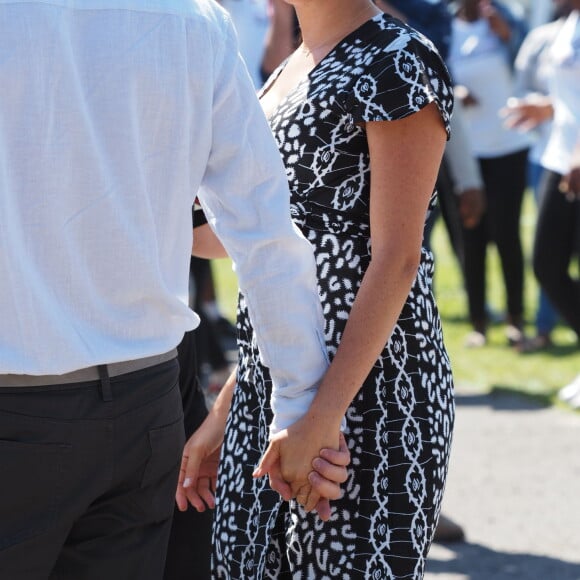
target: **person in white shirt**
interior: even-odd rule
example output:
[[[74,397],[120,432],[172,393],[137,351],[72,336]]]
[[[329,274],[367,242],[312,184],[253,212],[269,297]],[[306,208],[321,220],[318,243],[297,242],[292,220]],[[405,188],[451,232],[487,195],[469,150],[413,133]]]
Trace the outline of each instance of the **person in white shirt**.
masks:
[[[300,397],[310,398],[328,365],[322,337],[323,318],[317,292],[313,250],[290,221],[288,188],[282,163],[238,50],[230,18],[211,0],[30,0],[0,0],[0,218],[0,458],[4,475],[0,483],[0,568],[2,577],[17,580],[37,578],[82,579],[124,578],[157,579],[161,577],[184,436],[175,349],[185,332],[196,327],[199,318],[187,305],[189,259],[192,243],[191,209],[196,193],[233,261],[250,309],[263,362],[271,368],[281,422],[293,423]]]
[[[553,69],[548,81],[548,98],[540,103],[527,103],[519,108],[512,108],[511,124],[532,127],[548,120],[552,120],[547,143],[540,161],[545,170],[540,185],[540,205],[533,252],[533,266],[537,279],[560,314],[580,340],[580,280],[571,274],[570,264],[580,255],[580,0],[570,0],[568,6],[571,10],[551,46],[549,57]],[[559,398],[580,409],[580,376],[559,391]]]
[[[523,304],[524,264],[519,225],[523,195],[526,187],[527,150],[530,143],[529,136],[504,128],[500,112],[513,92],[510,56],[521,34],[517,20],[499,3],[482,0],[462,0],[453,21],[451,47],[448,62],[456,85],[456,96],[463,102],[473,153],[479,161],[486,194],[487,209],[477,227],[464,230],[465,258],[465,277],[470,319],[473,329],[465,341],[469,347],[483,346],[486,342],[487,316],[486,307],[486,282],[485,269],[487,249],[490,242],[495,242],[500,257],[506,296],[507,323],[506,334],[510,343],[520,344],[523,339]]]
[[[547,170],[543,177],[540,195],[541,202],[535,238],[533,259],[534,271],[539,282],[562,317],[571,326],[580,341],[580,280],[571,273],[570,264],[580,256],[580,0],[570,0],[572,10],[551,49],[554,71],[550,79],[549,92],[553,108],[553,124],[547,146],[541,161]],[[580,409],[580,378],[576,378],[572,383],[560,391],[560,397]]]
[[[553,5],[557,19],[534,29],[526,36],[515,62],[515,97],[509,100],[505,112],[507,116],[506,122],[508,126],[513,126],[526,130],[530,130],[534,138],[534,142],[529,154],[528,182],[538,200],[540,180],[544,170],[541,160],[547,146],[552,126],[550,119],[552,112],[549,94],[550,78],[554,70],[551,47],[558,37],[570,11],[569,0],[554,0]],[[528,352],[552,346],[551,333],[558,320],[557,312],[551,304],[544,291],[540,290],[538,307],[536,315],[536,336],[522,344],[522,352]],[[520,121],[520,116],[525,117],[525,111],[534,111],[541,116],[532,122],[528,120],[527,125]]]

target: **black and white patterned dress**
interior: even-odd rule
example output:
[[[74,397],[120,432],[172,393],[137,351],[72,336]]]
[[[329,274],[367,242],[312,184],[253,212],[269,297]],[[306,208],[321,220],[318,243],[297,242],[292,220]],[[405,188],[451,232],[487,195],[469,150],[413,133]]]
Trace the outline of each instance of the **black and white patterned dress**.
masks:
[[[268,444],[270,378],[261,362],[243,298],[239,305],[240,361],[238,383],[226,431],[219,477],[213,560],[214,578],[243,579],[420,579],[440,508],[447,469],[454,412],[450,365],[443,343],[440,321],[431,290],[433,270],[432,256],[424,249],[418,275],[390,339],[347,413],[347,434],[352,460],[343,498],[333,503],[332,519],[325,524],[313,514],[305,514],[295,502],[285,503],[270,489],[266,478],[254,480],[251,474]],[[357,291],[370,258],[369,217],[369,155],[363,122],[404,118],[435,101],[447,127],[453,104],[448,73],[429,41],[392,18],[380,14],[346,37],[282,103],[269,121],[283,157],[291,187],[293,218],[315,248],[321,298],[326,321],[326,341],[330,359],[335,353]]]

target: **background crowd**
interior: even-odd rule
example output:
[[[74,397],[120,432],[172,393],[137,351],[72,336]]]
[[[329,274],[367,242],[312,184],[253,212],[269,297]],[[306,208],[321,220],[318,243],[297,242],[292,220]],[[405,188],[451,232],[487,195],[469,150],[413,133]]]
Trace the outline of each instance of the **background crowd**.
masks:
[[[575,2],[567,0],[547,0],[532,2],[521,0],[463,0],[456,2],[377,0],[377,6],[414,26],[434,42],[447,63],[455,83],[456,99],[452,132],[438,181],[439,207],[460,270],[466,298],[465,310],[473,328],[463,340],[467,348],[483,348],[488,340],[488,326],[499,321],[505,324],[506,343],[523,354],[553,348],[553,329],[559,324],[568,326],[580,337],[580,288],[574,269],[580,246],[578,196],[561,192],[561,181],[573,165],[571,159],[575,146],[573,112],[579,98],[574,84],[578,80],[578,33],[574,18]],[[221,0],[231,14],[239,35],[241,51],[257,89],[297,45],[299,33],[293,7],[282,0]],[[525,255],[522,245],[521,221],[524,193],[530,188],[538,204],[533,255]],[[499,280],[489,280],[488,249],[493,244],[500,258],[502,291],[506,304],[499,312],[490,305],[489,297]],[[580,378],[571,376],[559,397],[580,409]],[[532,304],[524,304],[526,294],[525,262],[532,262],[539,291]],[[232,333],[221,313],[215,315],[225,341]],[[552,187],[559,195],[546,193],[548,172],[552,172]],[[524,320],[525,308],[535,310],[534,320]],[[224,366],[220,361],[208,370],[218,371]],[[221,377],[213,375],[211,381],[215,389]],[[566,28],[567,47],[559,35]],[[429,239],[434,219],[424,234]],[[215,311],[215,299],[208,308]],[[555,131],[553,117],[558,119]]]

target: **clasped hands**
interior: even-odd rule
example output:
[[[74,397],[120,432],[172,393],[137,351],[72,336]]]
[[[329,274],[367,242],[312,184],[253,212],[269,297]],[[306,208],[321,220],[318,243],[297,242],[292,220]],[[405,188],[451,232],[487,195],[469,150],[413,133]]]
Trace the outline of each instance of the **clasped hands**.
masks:
[[[347,480],[347,466],[350,462],[350,455],[344,436],[336,429],[331,437],[323,425],[316,425],[313,430],[305,418],[272,437],[268,448],[254,472],[254,477],[268,476],[271,487],[287,501],[294,497],[307,511],[315,510],[324,522],[331,517],[330,501],[340,498],[341,492],[340,485]],[[215,494],[219,456],[223,437],[209,417],[187,442],[184,449],[176,494],[176,502],[180,511],[186,511],[189,502],[199,512],[215,507]]]
[[[276,491],[288,502],[293,497],[308,512],[315,510],[323,521],[327,521],[331,516],[330,500],[337,500],[341,495],[340,485],[347,480],[347,466],[350,462],[350,456],[344,436],[338,429],[330,430],[322,423],[316,426],[306,417],[271,438],[269,446],[253,474],[254,478],[268,475],[271,488]]]

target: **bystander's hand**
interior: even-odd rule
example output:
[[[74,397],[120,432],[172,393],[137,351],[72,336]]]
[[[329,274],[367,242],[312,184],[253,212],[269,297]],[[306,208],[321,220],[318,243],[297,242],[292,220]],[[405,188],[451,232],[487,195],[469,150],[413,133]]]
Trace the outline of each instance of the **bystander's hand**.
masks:
[[[567,175],[563,177],[559,187],[560,191],[564,194],[569,201],[572,201],[580,199],[580,165],[572,169]]]
[[[464,85],[456,85],[454,88],[454,94],[457,99],[461,101],[462,105],[466,108],[477,106],[479,102],[475,95]]]
[[[478,225],[486,209],[486,201],[484,192],[478,188],[471,188],[459,193],[458,197],[459,211],[463,226],[467,229],[472,229]]]
[[[491,29],[494,33],[502,42],[506,43],[510,41],[512,33],[510,25],[501,15],[492,3],[491,0],[480,0],[479,5],[479,11],[480,17],[487,20]]]
[[[550,96],[532,94],[522,99],[514,98],[510,98],[505,108],[501,109],[500,114],[505,118],[504,125],[510,129],[516,129],[526,132],[536,128],[553,117],[553,108]]]

